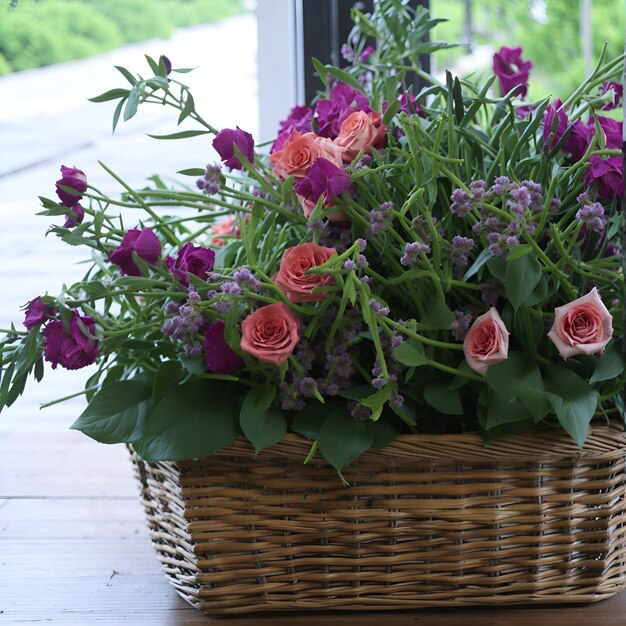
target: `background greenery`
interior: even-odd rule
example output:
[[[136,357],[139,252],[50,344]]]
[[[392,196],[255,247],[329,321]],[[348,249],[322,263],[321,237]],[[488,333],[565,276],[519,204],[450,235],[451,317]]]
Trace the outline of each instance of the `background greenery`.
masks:
[[[11,2],[3,2],[0,6],[0,75],[13,71],[38,67],[85,57],[111,50],[125,43],[136,42],[152,38],[169,38],[175,28],[214,21],[243,11],[243,0],[19,0],[15,7]]]
[[[579,84],[584,71],[580,33],[578,0],[472,0],[473,35],[475,44],[491,44],[497,49],[503,45],[511,47],[521,45],[524,50],[523,58],[532,60],[534,65],[529,86],[528,100],[539,99],[551,94],[555,97],[567,97]],[[607,58],[614,58],[624,49],[624,4],[618,0],[592,0],[593,61],[594,65],[604,41],[609,43]],[[465,10],[466,0],[431,0],[431,12],[434,17],[445,18],[450,21],[438,25],[433,32],[433,38],[453,42],[462,41],[465,25]],[[438,52],[437,57],[438,66],[449,64],[466,52],[465,46]],[[545,18],[539,17],[545,10]]]

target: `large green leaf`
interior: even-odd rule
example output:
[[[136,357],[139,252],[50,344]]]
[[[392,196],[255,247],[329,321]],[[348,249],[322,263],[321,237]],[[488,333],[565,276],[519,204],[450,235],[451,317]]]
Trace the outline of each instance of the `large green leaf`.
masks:
[[[135,448],[142,458],[149,461],[168,460],[182,460],[214,454],[240,434],[238,415],[237,388],[223,381],[196,380],[173,388],[163,397],[146,422],[144,438],[135,444]]]
[[[615,342],[608,347],[604,353],[599,359],[589,383],[594,383],[606,380],[610,380],[616,378],[621,375],[624,369],[624,360],[622,342]]]
[[[496,427],[517,422],[528,422],[530,418],[529,411],[519,399],[511,400],[510,397],[499,394],[492,389],[488,390],[488,399],[486,428],[490,430]]]
[[[431,330],[445,330],[449,328],[454,319],[454,315],[448,306],[442,301],[434,298],[428,307],[425,316],[420,322]]]
[[[568,368],[558,365],[551,365],[546,368],[546,376],[549,384],[547,396],[558,418],[561,425],[582,449],[588,430],[589,424],[597,408],[597,394],[586,381]]]
[[[398,362],[411,367],[421,366],[429,363],[429,359],[424,354],[424,350],[422,344],[413,339],[409,339],[402,342],[398,348],[397,347],[394,353],[394,357]]]
[[[263,449],[281,440],[287,431],[287,421],[283,412],[271,406],[276,393],[276,387],[269,385],[258,385],[249,391],[242,405],[239,418],[243,433],[254,446],[257,453]]]
[[[497,393],[508,398],[511,402],[516,399],[520,399],[533,417],[538,422],[550,412],[550,404],[547,398],[545,389],[540,370],[536,362],[527,354],[516,352],[510,352],[507,359],[500,363],[493,365],[488,368],[486,376],[489,387]]]
[[[505,279],[506,296],[516,310],[523,304],[533,291],[541,279],[541,265],[534,255],[528,255],[511,260],[507,260]]]
[[[147,379],[134,379],[109,383],[95,394],[87,407],[71,427],[102,443],[133,443],[142,437],[145,425],[145,421],[150,408],[150,401],[152,394],[152,382]]]
[[[459,415],[463,415],[463,408],[458,390],[449,388],[447,382],[439,380],[430,382],[424,387],[424,398],[428,404],[444,414]]]
[[[324,423],[319,434],[318,444],[320,452],[329,463],[339,470],[348,465],[373,445],[373,436],[370,423],[357,420],[351,417],[345,409],[340,409],[330,414]]]

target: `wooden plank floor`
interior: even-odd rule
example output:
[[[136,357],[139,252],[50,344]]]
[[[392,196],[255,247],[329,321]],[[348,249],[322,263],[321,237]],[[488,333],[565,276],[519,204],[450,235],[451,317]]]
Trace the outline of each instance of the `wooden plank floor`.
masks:
[[[181,600],[167,583],[152,552],[128,456],[122,447],[100,445],[67,428],[78,403],[47,413],[39,413],[27,418],[17,410],[0,420],[0,624],[121,625],[173,626],[221,622],[231,625],[261,626],[309,624],[342,625],[355,623],[403,625],[407,624],[476,626],[493,625],[519,626],[528,624],[564,626],[574,623],[609,626],[626,624],[626,592],[600,603],[579,606],[454,609],[385,613],[360,613],[250,616],[231,618],[205,616]]]

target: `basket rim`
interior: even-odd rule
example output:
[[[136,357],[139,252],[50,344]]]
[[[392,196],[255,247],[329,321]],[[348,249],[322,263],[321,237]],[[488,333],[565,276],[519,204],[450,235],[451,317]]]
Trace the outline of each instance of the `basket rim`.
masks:
[[[611,458],[623,453],[626,448],[626,433],[624,423],[615,419],[608,423],[591,424],[583,449],[561,428],[532,431],[504,437],[486,445],[478,434],[402,434],[383,449],[368,449],[352,465],[374,462],[401,464],[430,460],[448,461],[452,460],[492,462],[496,461],[551,460],[562,458]],[[295,433],[287,433],[281,441],[263,450],[257,455],[252,444],[241,435],[221,450],[206,459],[237,456],[250,458],[258,462],[294,461],[301,464],[311,449],[313,441]],[[196,463],[203,459],[190,459],[175,462],[182,467],[189,463]],[[324,460],[320,456],[316,456],[313,465]]]

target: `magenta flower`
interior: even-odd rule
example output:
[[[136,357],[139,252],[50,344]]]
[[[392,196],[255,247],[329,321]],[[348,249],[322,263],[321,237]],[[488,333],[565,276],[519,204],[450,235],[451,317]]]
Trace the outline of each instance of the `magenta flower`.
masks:
[[[368,45],[361,53],[359,57],[359,61],[362,62],[367,62],[369,59],[375,52],[376,51],[374,47],[370,45]]]
[[[120,245],[110,254],[109,259],[110,262],[119,266],[122,274],[133,276],[142,276],[141,271],[133,259],[131,254],[134,252],[147,263],[155,265],[161,254],[161,243],[157,237],[151,229],[147,228],[142,230],[136,229],[129,230],[125,235]]]
[[[318,100],[315,109],[315,113],[318,126],[318,134],[323,137],[328,137],[334,139],[339,133],[343,121],[352,113],[359,110],[370,111],[369,102],[368,98],[359,91],[339,81],[332,89],[329,95],[329,99],[324,99]]]
[[[56,192],[62,204],[71,208],[80,200],[87,189],[87,180],[86,176],[82,170],[72,167],[67,167],[62,164],[61,169],[62,177],[56,181]],[[61,187],[70,188],[69,192]]]
[[[179,282],[185,286],[189,286],[188,272],[206,281],[208,272],[213,269],[215,257],[215,252],[211,249],[187,243],[179,251],[175,259],[169,256],[164,260],[167,267],[172,274]]]
[[[569,125],[569,120],[566,112],[562,107],[562,101],[558,98],[555,102],[547,107],[544,114],[544,127],[543,132],[544,150],[552,150],[563,136]],[[555,115],[557,118],[556,128],[553,128]],[[554,131],[553,139],[548,146],[549,139]]]
[[[43,332],[45,339],[45,351],[44,356],[45,360],[51,363],[54,370],[59,365],[69,370],[79,369],[95,362],[99,354],[98,341],[93,336],[95,332],[95,319],[89,316],[81,316],[77,310],[72,310],[72,318],[67,328],[62,321],[51,321],[44,327]]]
[[[600,126],[604,134],[604,141],[607,149],[621,149],[623,122],[602,116],[597,117]],[[595,124],[593,118],[590,118],[588,123],[591,130],[592,135],[595,131]]]
[[[611,82],[607,81],[602,86],[601,94],[603,95],[611,90],[614,94],[613,101],[606,104],[602,107],[602,110],[609,110],[614,109],[618,107],[623,96],[623,85],[619,83],[612,81]]]
[[[515,89],[513,95],[522,97],[526,96],[530,70],[533,65],[531,61],[524,61],[521,57],[523,48],[519,47],[514,48],[502,47],[493,57],[493,70],[498,78],[503,96]]]
[[[244,364],[243,359],[234,351],[230,347],[226,342],[224,335],[225,322],[221,321],[217,321],[209,326],[204,335],[204,354],[207,367],[211,372],[224,375],[234,375]]]
[[[29,331],[34,327],[56,317],[59,310],[55,307],[50,306],[43,301],[41,297],[37,297],[29,302],[25,317],[23,324]]]
[[[581,120],[577,120],[573,125],[572,129],[562,147],[563,151],[568,152],[574,161],[579,161],[584,155],[594,134],[594,128],[584,124]]]
[[[338,195],[347,191],[351,188],[352,184],[351,178],[343,169],[338,167],[325,158],[317,158],[312,165],[307,176],[295,185],[295,189],[297,193],[306,199],[312,202],[316,202],[324,193],[326,203],[330,203]]]
[[[239,151],[250,163],[254,164],[254,140],[251,134],[237,127],[234,129],[224,129],[217,134],[212,143],[213,146],[226,166],[232,169],[243,170],[243,165],[235,154],[233,145],[236,145]]]
[[[78,202],[67,212],[65,221],[63,225],[64,228],[72,228],[82,223],[85,215],[84,209]]]
[[[620,198],[624,196],[623,183],[622,158],[618,156],[612,157],[605,159],[597,155],[592,155],[589,160],[590,166],[586,171],[584,175],[584,180],[587,187],[597,182],[597,187],[598,195],[601,199],[611,201],[615,198]]]
[[[312,126],[313,110],[305,106],[294,106],[291,110],[287,118],[281,121],[278,135],[271,148],[270,153],[272,153],[283,148],[286,142],[290,137],[293,130],[297,130],[301,135],[312,131]]]

